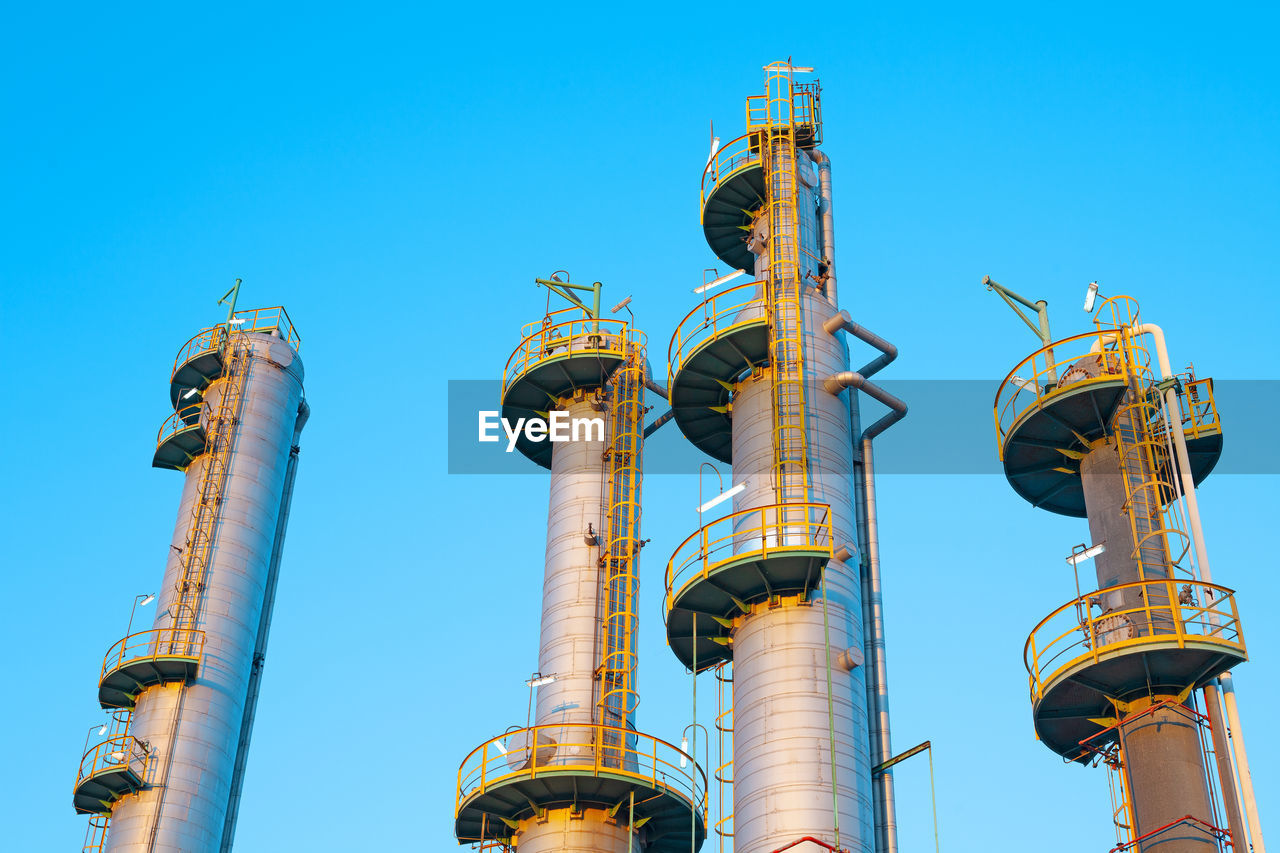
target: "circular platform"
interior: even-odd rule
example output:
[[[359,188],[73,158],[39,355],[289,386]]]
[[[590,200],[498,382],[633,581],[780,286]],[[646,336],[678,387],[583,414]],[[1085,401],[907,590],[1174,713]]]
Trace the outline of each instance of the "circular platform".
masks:
[[[751,605],[785,595],[807,595],[820,584],[822,573],[832,556],[829,506],[822,504],[796,504],[753,508],[728,515],[700,529],[676,549],[666,571],[666,622],[668,646],[687,668],[694,669],[694,650],[698,673],[733,657],[729,639],[733,619],[745,613]],[[792,517],[778,515],[790,510]]]
[[[709,299],[685,317],[677,328],[669,348],[669,399],[678,428],[698,448],[719,461],[730,463],[732,452],[731,416],[728,410],[731,400],[731,386],[753,369],[767,364],[769,353],[767,316],[763,296],[755,296],[761,283],[753,281],[730,289]]]
[[[1072,761],[1086,761],[1091,754],[1080,743],[1109,727],[1105,720],[1116,715],[1111,699],[1123,702],[1155,695],[1175,695],[1189,687],[1196,688],[1247,659],[1232,591],[1214,585],[1145,580],[1090,593],[1058,609],[1038,625],[1028,640],[1026,657],[1037,736],[1053,751]],[[1127,591],[1131,600],[1136,589],[1142,592],[1135,607],[1081,618],[1078,614],[1093,610],[1089,602]]]
[[[139,695],[147,687],[159,684],[190,681],[196,676],[204,642],[204,632],[190,629],[163,628],[132,634],[113,645],[106,655],[99,683],[98,695],[101,708],[133,708]]]
[[[77,814],[99,814],[109,812],[115,802],[124,796],[142,789],[146,755],[136,740],[130,735],[120,735],[98,744],[84,756],[74,790],[74,807]]]
[[[223,341],[224,327],[218,326],[200,331],[182,347],[176,359],[170,382],[170,400],[175,409],[200,402],[203,392],[213,380],[221,376],[224,368],[223,355]],[[189,397],[184,396],[193,389],[197,392]]]
[[[1087,453],[1091,443],[1108,435],[1108,425],[1128,388],[1125,378],[1108,375],[1048,391],[1020,412],[1004,438],[1002,460],[1005,474],[1015,491],[1035,506],[1072,517],[1086,517],[1079,459],[1070,455]]]
[[[1212,471],[1216,466],[1221,457],[1223,450],[1223,437],[1221,433],[1215,433],[1186,439],[1189,460],[1195,485],[1199,485]]]
[[[754,214],[765,204],[765,188],[758,147],[751,147],[750,137],[755,135],[748,135],[732,142],[718,153],[716,161],[708,169],[720,169],[714,184],[707,190],[702,207],[702,223],[705,237],[713,252],[732,269],[755,270],[755,255],[748,250],[745,239]],[[721,155],[727,155],[727,159],[720,161]]]
[[[602,388],[626,358],[627,336],[640,333],[628,330],[624,321],[575,319],[541,327],[533,334],[526,336],[508,361],[503,378],[500,416],[513,425],[521,418],[544,418],[560,398],[568,397],[579,391]],[[517,449],[528,458],[545,468],[551,468],[552,443],[548,441],[530,441],[522,431],[516,442]]]
[[[185,471],[192,461],[204,453],[207,445],[207,433],[200,419],[203,403],[183,407],[169,417],[159,431],[156,449],[153,455],[152,467],[161,469]]]
[[[503,837],[513,831],[503,820],[520,821],[533,816],[541,809],[577,806],[609,810],[620,806],[619,818],[625,826],[631,795],[635,794],[635,820],[643,820],[649,853],[681,853],[689,848],[691,821],[695,832],[695,847],[705,839],[706,780],[692,759],[674,746],[646,735],[590,724],[566,724],[535,727],[535,761],[513,760],[514,747],[505,753],[497,744],[519,735],[528,737],[530,730],[519,730],[489,741],[466,758],[461,769],[454,831],[461,844]],[[624,745],[601,745],[599,737],[616,735],[630,741]],[[555,734],[553,746],[544,746],[543,730]]]

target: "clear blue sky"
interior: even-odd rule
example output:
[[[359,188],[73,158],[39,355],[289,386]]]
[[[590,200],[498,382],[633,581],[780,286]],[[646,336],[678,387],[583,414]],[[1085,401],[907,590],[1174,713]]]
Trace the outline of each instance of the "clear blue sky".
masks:
[[[219,319],[214,300],[241,275],[244,305],[285,303],[301,331],[313,417],[307,430],[239,830],[237,850],[450,850],[455,769],[470,748],[525,717],[525,677],[535,667],[546,479],[447,476],[442,412],[446,380],[494,378],[544,301],[531,279],[559,268],[606,283],[606,299],[628,295],[657,361],[712,257],[697,225],[697,190],[712,118],[727,140],[741,131],[743,97],[760,90],[762,64],[788,55],[819,68],[835,182],[841,297],[856,319],[900,344],[893,378],[996,380],[1034,347],[1033,337],[978,283],[983,273],[1050,303],[1059,333],[1085,330],[1079,303],[1087,280],[1141,297],[1145,316],[1167,328],[1175,359],[1221,379],[1273,379],[1280,185],[1275,12],[1261,4],[827,4],[796,4],[778,21],[761,6],[738,4],[562,8],[549,4],[219,6],[208,10],[90,5],[11,8],[1,37],[3,276],[3,617],[0,634],[8,651],[6,850],[74,851],[84,831],[70,795],[103,652],[123,634],[132,596],[158,587],[181,477],[148,468],[174,353],[194,331]],[[895,746],[934,740],[943,850],[1105,851],[1113,844],[1103,772],[1066,766],[1033,739],[1021,652],[1027,630],[1073,593],[1062,555],[1088,536],[1083,523],[1030,509],[996,476],[896,475],[880,481]],[[1276,475],[1212,477],[1201,492],[1216,580],[1238,589],[1253,659],[1237,677],[1263,818],[1276,833],[1280,735],[1267,730],[1280,672],[1280,626],[1266,615],[1279,594],[1273,547]],[[692,475],[647,480],[641,727],[673,741],[688,720],[689,683],[664,645],[658,605],[666,556],[695,526]],[[912,764],[899,773],[905,851],[931,845],[926,767]],[[1231,427],[1276,414],[1249,398],[1224,401],[1228,463],[1248,467]]]

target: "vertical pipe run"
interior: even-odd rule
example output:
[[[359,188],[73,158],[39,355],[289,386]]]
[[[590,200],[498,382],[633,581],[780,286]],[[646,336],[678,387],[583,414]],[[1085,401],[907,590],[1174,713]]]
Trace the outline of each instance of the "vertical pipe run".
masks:
[[[251,671],[235,760],[226,817],[220,847],[220,853],[229,853],[232,848],[248,753],[260,690],[262,674],[279,576],[280,564],[296,476],[301,432],[310,415],[309,405],[303,400],[299,405],[285,479],[285,484],[272,549],[265,595],[253,657],[253,667]]]
[[[867,555],[866,592],[863,604],[866,644],[870,666],[867,678],[868,685],[871,755],[873,767],[892,757],[882,592],[881,583],[872,438],[864,438],[862,442],[863,472],[868,550]],[[896,808],[893,773],[891,768],[873,779],[874,804],[876,809],[876,848],[879,853],[897,853]]]
[[[818,165],[821,220],[822,254],[827,267],[824,292],[831,306],[839,306],[837,287],[834,245],[833,201],[830,158],[823,152],[817,149],[811,149],[808,156]]]

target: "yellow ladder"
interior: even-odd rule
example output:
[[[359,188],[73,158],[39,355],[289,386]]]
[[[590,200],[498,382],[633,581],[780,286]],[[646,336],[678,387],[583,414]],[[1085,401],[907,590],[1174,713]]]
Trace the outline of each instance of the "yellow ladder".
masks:
[[[1117,317],[1121,329],[1119,354],[1130,386],[1125,401],[1114,416],[1113,428],[1126,495],[1125,510],[1134,544],[1132,555],[1138,565],[1140,579],[1176,578],[1180,575],[1194,580],[1195,572],[1184,563],[1190,552],[1190,540],[1178,515],[1177,494],[1170,478],[1174,462],[1167,448],[1162,404],[1149,363],[1149,353],[1142,347],[1132,330],[1139,324],[1136,306],[1127,317]]]
[[[88,826],[83,847],[83,853],[100,853],[104,851],[110,817],[110,813],[90,815]]]
[[[628,329],[627,357],[612,377],[607,455],[609,500],[602,531],[603,553],[599,561],[603,571],[605,610],[602,622],[601,661],[600,721],[603,725],[626,729],[639,700],[635,682],[637,663],[636,643],[638,620],[636,605],[638,553],[641,547],[640,526],[641,459],[643,436],[645,348],[642,334]],[[616,742],[620,738],[614,733],[607,740]]]
[[[733,849],[733,814],[732,795],[733,773],[733,746],[732,661],[725,661],[716,666],[714,672],[717,683],[717,713],[715,719],[715,727],[717,731],[717,765],[714,773],[718,795],[717,820],[714,826],[718,839],[719,853],[730,853]]]
[[[1134,838],[1134,819],[1131,799],[1124,769],[1124,752],[1119,744],[1115,744],[1113,750],[1105,754],[1102,759],[1108,768],[1108,783],[1118,847],[1133,843]]]
[[[192,518],[182,556],[182,571],[176,585],[176,602],[173,627],[180,629],[196,629],[203,598],[204,585],[227,478],[229,457],[240,414],[244,386],[251,356],[251,345],[243,333],[224,333],[223,350],[225,383],[216,410],[208,417],[205,462],[192,511]],[[174,637],[181,635],[182,631],[174,631]]]
[[[800,247],[795,130],[791,70],[789,66],[770,66],[766,80],[767,112],[761,147],[764,164],[769,232],[768,310],[771,364],[773,375],[773,476],[778,504],[807,502],[809,494],[801,304]]]

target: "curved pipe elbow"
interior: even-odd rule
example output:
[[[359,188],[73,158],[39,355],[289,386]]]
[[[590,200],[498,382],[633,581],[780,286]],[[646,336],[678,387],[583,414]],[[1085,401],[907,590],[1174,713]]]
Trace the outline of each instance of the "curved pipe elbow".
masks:
[[[862,433],[861,440],[868,442],[905,417],[908,410],[906,403],[869,380],[862,373],[853,371],[842,371],[827,378],[823,383],[824,390],[833,394],[839,394],[844,388],[853,388],[861,391],[889,408],[890,412],[883,416]]]
[[[823,329],[829,334],[833,335],[842,330],[880,351],[881,355],[864,365],[858,372],[865,377],[872,376],[894,361],[898,355],[898,348],[890,342],[853,321],[847,310],[842,310],[824,322]]]

